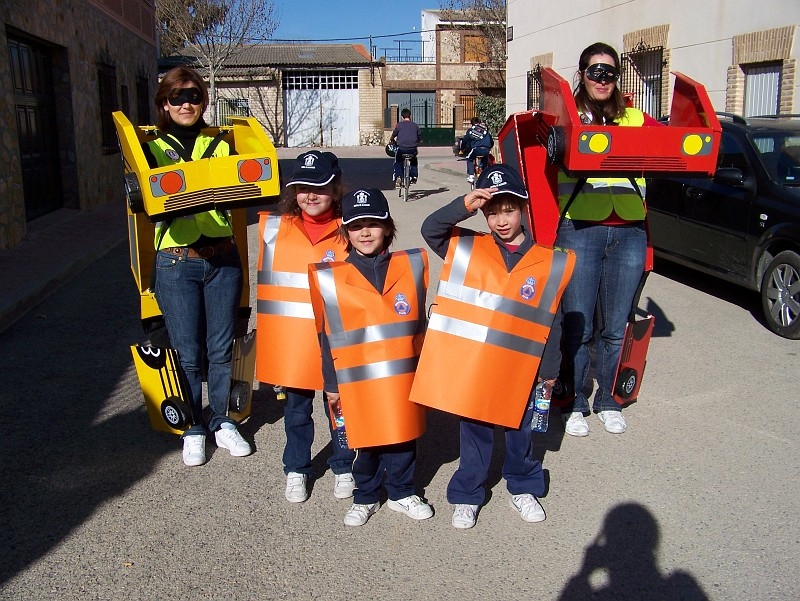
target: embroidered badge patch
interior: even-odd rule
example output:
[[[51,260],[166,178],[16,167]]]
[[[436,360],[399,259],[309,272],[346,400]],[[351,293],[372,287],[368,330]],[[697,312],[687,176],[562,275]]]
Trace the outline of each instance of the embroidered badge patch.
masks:
[[[535,289],[536,283],[535,278],[529,277],[522,286],[520,290],[521,297],[525,300],[529,300],[533,298],[535,294]]]
[[[335,254],[333,250],[327,250],[324,255],[321,261],[324,262],[331,262],[335,261]]]
[[[179,156],[179,155],[175,150],[170,148],[165,150],[165,153],[167,157],[174,161],[178,161],[180,157]]]
[[[410,306],[405,295],[401,293],[398,293],[395,298],[394,308],[398,315],[404,316],[410,314]]]

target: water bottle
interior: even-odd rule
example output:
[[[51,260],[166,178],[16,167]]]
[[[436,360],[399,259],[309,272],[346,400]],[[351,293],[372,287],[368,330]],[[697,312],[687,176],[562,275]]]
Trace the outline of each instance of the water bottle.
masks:
[[[348,443],[344,419],[341,408],[341,402],[337,402],[330,410],[334,431],[334,436],[340,447],[344,449],[348,448]]]
[[[273,389],[276,395],[276,399],[280,402],[286,402],[286,387],[278,385],[273,385]]]
[[[552,386],[544,381],[540,381],[536,386],[534,392],[534,411],[532,419],[532,431],[537,432],[546,432],[548,428],[549,418],[549,413],[552,391]]]

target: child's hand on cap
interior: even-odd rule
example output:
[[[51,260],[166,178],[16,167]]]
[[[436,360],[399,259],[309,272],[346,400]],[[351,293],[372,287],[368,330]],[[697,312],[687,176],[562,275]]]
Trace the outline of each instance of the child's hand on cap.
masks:
[[[497,191],[497,188],[491,187],[493,188],[481,188],[475,189],[465,195],[464,200],[465,208],[472,213],[483,207],[492,197],[492,193]]]

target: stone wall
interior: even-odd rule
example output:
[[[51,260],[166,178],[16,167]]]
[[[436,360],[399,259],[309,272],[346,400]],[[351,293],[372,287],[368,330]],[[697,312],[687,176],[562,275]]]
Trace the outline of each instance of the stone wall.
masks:
[[[381,67],[377,65],[370,69],[363,69],[359,71],[359,132],[361,145],[382,145],[384,137],[383,128],[383,113],[382,108],[384,91],[383,91]]]
[[[0,29],[0,139],[0,249],[19,245],[24,239],[27,228],[10,60],[8,54],[8,31],[51,49],[59,149],[64,208],[90,210],[111,201],[122,202],[121,158],[118,152],[103,153],[99,102],[98,63],[115,66],[119,103],[122,86],[127,86],[130,106],[135,106],[136,78],[147,77],[150,97],[155,93],[157,57],[153,0],[128,0],[124,3],[82,0],[61,0],[57,2],[32,2],[28,0],[7,0],[0,4],[0,17],[4,26]]]

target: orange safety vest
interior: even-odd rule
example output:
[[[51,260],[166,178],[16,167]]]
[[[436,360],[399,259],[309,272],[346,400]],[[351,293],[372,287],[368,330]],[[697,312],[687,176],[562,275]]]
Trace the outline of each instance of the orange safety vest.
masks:
[[[354,448],[373,447],[404,442],[418,438],[425,432],[425,408],[408,400],[425,332],[425,301],[428,282],[428,256],[422,248],[392,253],[382,294],[378,293],[373,285],[350,263],[317,264],[309,267],[311,293],[318,333],[324,327],[330,346],[336,373],[349,447]]]
[[[256,358],[256,376],[259,381],[290,387],[314,390],[322,390],[323,382],[320,350],[309,291],[308,266],[313,263],[340,260],[345,257],[345,242],[337,236],[340,220],[333,220],[317,243],[311,243],[300,218],[262,211],[259,218],[260,246],[258,264],[257,289]]]
[[[424,345],[410,397],[413,402],[476,420],[515,428],[519,428],[560,299],[574,269],[575,253],[535,244],[509,273],[499,249],[491,235],[455,228],[442,270]]]

